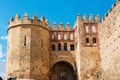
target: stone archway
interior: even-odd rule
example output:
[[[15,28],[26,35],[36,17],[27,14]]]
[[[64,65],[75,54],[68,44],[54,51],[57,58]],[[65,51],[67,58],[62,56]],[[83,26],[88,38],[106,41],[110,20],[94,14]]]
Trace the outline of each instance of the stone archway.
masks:
[[[59,62],[57,63],[52,67],[50,76],[50,80],[76,80],[75,77],[74,71],[72,66],[68,63],[64,62]]]

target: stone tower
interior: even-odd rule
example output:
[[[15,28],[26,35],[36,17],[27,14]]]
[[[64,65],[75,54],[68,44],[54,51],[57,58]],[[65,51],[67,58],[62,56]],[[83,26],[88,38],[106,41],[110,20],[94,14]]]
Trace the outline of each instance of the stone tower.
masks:
[[[8,31],[8,46],[7,63],[7,70],[6,74],[7,78],[12,77],[18,77],[16,78],[20,80],[24,79],[31,80],[31,79],[36,80],[49,80],[49,76],[50,62],[50,29],[49,25],[48,20],[43,17],[41,17],[41,20],[38,20],[36,15],[33,16],[33,19],[29,19],[29,18],[26,12],[23,19],[21,19],[19,15],[16,15],[15,19],[13,18],[10,19]]]
[[[97,80],[101,79],[100,64],[100,55],[99,46],[98,31],[98,26],[100,22],[100,17],[101,16],[97,15],[95,20],[93,16],[91,13],[88,20],[86,13],[83,17],[82,19],[81,15],[78,15],[74,26],[75,30],[75,43],[77,47],[76,50],[76,58],[77,72],[78,80]]]

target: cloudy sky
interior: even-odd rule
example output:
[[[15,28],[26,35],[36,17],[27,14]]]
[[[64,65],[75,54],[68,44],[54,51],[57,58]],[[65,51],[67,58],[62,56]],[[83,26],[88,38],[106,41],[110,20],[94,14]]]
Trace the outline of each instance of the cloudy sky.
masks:
[[[114,2],[115,4],[115,0],[0,0],[0,76],[2,76],[5,80],[5,71],[6,63],[7,45],[7,31],[8,23],[10,19],[10,17],[14,17],[17,13],[20,14],[20,15],[22,19],[24,14],[26,11],[31,19],[34,14],[37,14],[39,19],[40,19],[40,16],[45,16],[49,20],[51,27],[53,22],[57,22],[58,25],[61,22],[65,23],[63,24],[65,25],[68,21],[73,27],[77,14],[81,14],[82,15],[87,14],[88,16],[92,13],[95,17],[96,14],[100,14],[101,17],[104,17],[104,14],[108,12],[108,8],[109,10]]]

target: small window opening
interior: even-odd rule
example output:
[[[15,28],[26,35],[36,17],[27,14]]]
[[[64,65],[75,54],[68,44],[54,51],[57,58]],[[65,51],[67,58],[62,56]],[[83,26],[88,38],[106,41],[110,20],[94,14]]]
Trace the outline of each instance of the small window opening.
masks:
[[[86,38],[86,43],[89,43],[89,38]]]
[[[55,45],[52,45],[52,51],[55,51]]]
[[[67,51],[67,43],[64,43],[64,50]]]
[[[61,44],[59,42],[58,47],[58,51],[61,51]]]
[[[93,38],[93,43],[96,43],[96,38]]]
[[[74,45],[72,43],[70,46],[70,50],[73,51],[74,51]]]

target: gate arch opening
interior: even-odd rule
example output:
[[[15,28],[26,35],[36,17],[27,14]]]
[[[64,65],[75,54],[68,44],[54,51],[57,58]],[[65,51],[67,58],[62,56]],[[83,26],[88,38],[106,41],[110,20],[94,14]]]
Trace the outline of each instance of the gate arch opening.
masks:
[[[56,65],[55,63],[51,69],[50,80],[76,80],[75,77],[75,73],[73,68],[71,64],[67,62],[62,62],[64,61],[60,62],[57,62]]]

